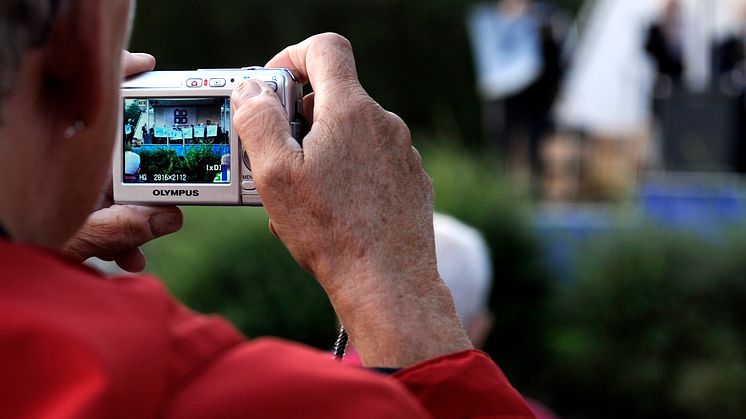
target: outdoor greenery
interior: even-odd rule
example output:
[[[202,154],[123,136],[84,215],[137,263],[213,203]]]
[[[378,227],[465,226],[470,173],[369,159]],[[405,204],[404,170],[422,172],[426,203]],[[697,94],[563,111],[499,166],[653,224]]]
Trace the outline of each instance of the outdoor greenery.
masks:
[[[222,156],[214,150],[212,146],[208,145],[194,145],[192,146],[187,146],[183,163],[184,167],[182,173],[187,173],[187,182],[202,183],[209,183],[213,181],[215,176],[216,171],[212,170],[208,170],[208,165],[216,166],[220,166]]]
[[[186,174],[186,182],[193,183],[212,183],[216,172],[208,169],[207,165],[220,165],[221,161],[221,155],[213,150],[213,147],[209,145],[189,145],[187,148],[184,156],[179,156],[174,149],[164,147],[146,148],[139,149],[138,153],[141,157],[140,174],[146,174],[149,180],[154,179],[154,175]]]
[[[201,311],[221,313],[229,318],[249,336],[274,335],[302,341],[324,349],[333,343],[336,328],[333,313],[323,293],[312,278],[295,263],[279,241],[269,233],[264,210],[252,208],[185,208],[186,222],[184,229],[176,235],[162,239],[147,247],[150,258],[150,269],[166,280],[173,292],[189,305]],[[540,310],[548,298],[549,277],[541,267],[540,258],[526,219],[521,212],[518,197],[499,181],[496,169],[488,160],[478,159],[462,148],[435,144],[423,149],[423,157],[433,178],[438,209],[461,218],[483,230],[492,246],[498,274],[498,284],[493,303],[501,308],[497,326],[500,331],[511,336],[514,344],[501,346],[499,352],[505,359],[504,366],[517,370],[531,370],[529,359],[536,359],[547,345],[536,345],[536,335],[524,331],[544,328]]]
[[[492,249],[495,281],[490,302],[497,324],[485,347],[521,393],[543,401],[565,418],[736,418],[746,412],[746,247],[746,229],[712,240],[634,223],[587,240],[577,263],[576,282],[560,283],[546,264],[533,225],[528,197],[510,187],[491,158],[479,154],[480,119],[464,17],[472,0],[396,0],[252,2],[183,0],[140,2],[131,50],[152,52],[159,59],[159,70],[260,65],[284,47],[319,32],[336,31],[350,39],[355,49],[360,77],[367,91],[386,108],[402,116],[412,129],[434,184],[437,210],[453,215],[482,230]],[[197,310],[224,315],[249,336],[275,335],[328,349],[336,336],[335,315],[320,287],[293,260],[267,227],[267,217],[261,208],[184,208],[186,223],[182,232],[147,245],[151,271],[162,277],[175,295]],[[155,151],[143,161],[143,173],[158,173],[188,164],[205,167],[206,148],[180,158],[172,151]],[[581,1],[569,0],[558,2],[575,12]]]
[[[746,231],[738,231],[716,243],[682,233],[658,230],[650,225],[590,242],[581,263],[580,282],[557,296],[551,342],[554,355],[550,391],[552,405],[570,417],[595,418],[650,418],[659,417],[692,418],[738,418],[746,411],[746,277]]]
[[[128,106],[124,109],[124,118],[123,120],[125,124],[129,121],[134,125],[139,119],[142,112],[138,104],[133,102]]]
[[[438,211],[450,213],[481,229],[492,248],[495,278],[491,304],[497,324],[485,347],[522,393],[545,402],[566,418],[736,417],[746,409],[746,286],[746,231],[734,232],[717,243],[686,234],[660,230],[648,225],[630,225],[621,231],[610,231],[587,242],[578,265],[577,282],[560,287],[543,260],[524,199],[502,181],[492,161],[459,147],[430,141],[421,149],[426,166],[433,179]],[[183,231],[147,246],[151,270],[161,276],[176,295],[195,309],[228,317],[249,336],[275,335],[329,349],[336,332],[334,314],[319,286],[292,259],[278,240],[269,233],[264,210],[253,208],[194,208],[185,208],[186,223]]]
[[[149,268],[163,278],[175,295],[192,307],[205,313],[221,313],[248,336],[254,337],[268,335],[283,337],[307,343],[321,348],[330,347],[336,334],[334,313],[323,292],[313,279],[299,267],[277,239],[269,233],[267,216],[261,208],[216,208],[193,207],[184,209],[186,221],[183,230],[176,235],[162,239],[147,247],[150,263]]]

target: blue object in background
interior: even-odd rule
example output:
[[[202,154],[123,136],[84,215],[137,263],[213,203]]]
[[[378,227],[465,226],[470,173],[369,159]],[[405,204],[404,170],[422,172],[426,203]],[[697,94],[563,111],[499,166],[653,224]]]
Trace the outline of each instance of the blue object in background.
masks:
[[[675,182],[667,181],[655,181],[646,183],[641,189],[639,199],[644,214],[656,224],[673,229],[698,232],[708,238],[716,238],[723,229],[742,224],[746,221],[746,193],[737,180],[729,179],[717,181],[685,180]]]
[[[640,188],[636,205],[621,211],[613,205],[573,205],[545,208],[535,214],[533,224],[547,262],[556,278],[569,285],[577,279],[577,258],[591,240],[610,235],[625,229],[640,227],[647,223],[682,232],[693,232],[708,240],[717,241],[723,232],[731,228],[746,226],[746,190],[737,176],[727,175],[668,174],[645,181]]]
[[[564,283],[573,283],[577,278],[577,258],[588,241],[616,231],[622,227],[622,222],[613,218],[612,212],[607,206],[591,205],[575,205],[559,207],[548,207],[535,214],[534,227],[547,264],[552,270],[553,276]]]

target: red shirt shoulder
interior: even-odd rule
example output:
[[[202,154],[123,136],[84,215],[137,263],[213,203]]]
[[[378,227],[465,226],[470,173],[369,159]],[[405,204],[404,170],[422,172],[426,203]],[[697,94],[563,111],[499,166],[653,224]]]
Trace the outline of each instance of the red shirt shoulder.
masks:
[[[143,275],[110,279],[43,249],[11,244],[0,240],[0,411],[7,417],[108,417],[357,417],[525,417],[525,405],[498,369],[486,356],[473,350],[443,357],[402,370],[392,377],[337,364],[326,354],[295,344],[274,339],[261,339],[248,343],[231,325],[217,317],[196,315],[173,300],[159,281]]]
[[[276,339],[264,338],[247,345],[240,345],[223,354],[210,368],[188,383],[179,391],[170,408],[170,417],[197,417],[201,418],[250,417],[357,418],[424,418],[429,416],[416,399],[412,397],[400,383],[372,371],[343,366],[332,359],[330,355],[296,344]]]
[[[295,344],[274,339],[260,339],[249,343],[231,326],[220,318],[195,314],[173,300],[158,280],[145,276],[107,278],[88,268],[70,263],[61,257],[45,250],[0,241],[0,411],[9,417],[149,417],[169,415],[175,417],[312,417],[359,416],[361,407],[377,417],[423,417],[427,414],[402,385],[371,372],[340,366],[326,354]]]

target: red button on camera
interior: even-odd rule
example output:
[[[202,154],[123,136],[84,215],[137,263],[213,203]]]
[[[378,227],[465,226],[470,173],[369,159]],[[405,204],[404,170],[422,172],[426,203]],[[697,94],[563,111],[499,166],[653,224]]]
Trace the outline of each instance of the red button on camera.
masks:
[[[202,79],[196,78],[191,78],[186,81],[186,86],[190,88],[197,88],[201,87],[203,82]]]

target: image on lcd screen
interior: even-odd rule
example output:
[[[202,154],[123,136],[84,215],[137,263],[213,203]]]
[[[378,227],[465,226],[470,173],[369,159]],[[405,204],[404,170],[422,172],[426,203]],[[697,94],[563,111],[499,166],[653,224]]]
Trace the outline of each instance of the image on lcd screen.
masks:
[[[124,98],[123,141],[123,183],[170,183],[185,184],[230,183],[230,100],[224,96],[204,98]]]

